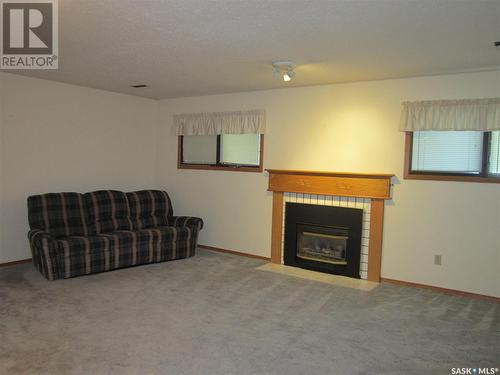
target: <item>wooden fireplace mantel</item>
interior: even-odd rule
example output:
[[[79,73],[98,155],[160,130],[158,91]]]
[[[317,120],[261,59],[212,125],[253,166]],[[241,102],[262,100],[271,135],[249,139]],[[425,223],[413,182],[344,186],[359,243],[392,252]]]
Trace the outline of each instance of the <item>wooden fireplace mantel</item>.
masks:
[[[368,258],[368,280],[380,282],[383,219],[384,213],[384,200],[391,199],[391,178],[395,175],[389,174],[366,174],[338,172],[325,172],[313,171],[265,169],[269,174],[269,185],[268,190],[273,192],[272,234],[271,249],[271,262],[281,264],[281,245],[283,229],[283,201],[285,192],[367,198],[371,198],[370,225],[370,236]]]
[[[312,194],[319,194],[382,199],[390,199],[390,182],[393,175],[385,174],[367,174],[343,173],[291,170],[285,170],[265,169],[269,174],[269,191],[305,193]]]

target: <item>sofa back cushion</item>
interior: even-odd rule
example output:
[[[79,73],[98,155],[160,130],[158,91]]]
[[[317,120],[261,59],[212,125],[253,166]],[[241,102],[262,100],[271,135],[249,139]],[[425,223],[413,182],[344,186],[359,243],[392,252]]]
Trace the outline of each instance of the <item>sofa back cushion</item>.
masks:
[[[132,223],[130,219],[130,212],[126,194],[120,191],[110,190],[101,190],[84,194],[85,201],[87,205],[91,222],[95,229],[95,233],[99,234],[100,233],[111,232],[117,230],[132,230]]]
[[[73,192],[67,192],[63,193],[52,193],[30,196],[28,199],[28,216],[29,224],[31,229],[39,229],[48,232],[55,237],[74,236],[84,236],[91,235],[95,233],[90,223],[89,214],[85,206],[84,198],[82,194]]]
[[[127,193],[127,196],[130,208],[131,218],[135,229],[152,228],[152,227],[168,225],[168,217],[173,215],[173,213],[170,199],[168,195],[165,191],[155,190],[141,190]]]

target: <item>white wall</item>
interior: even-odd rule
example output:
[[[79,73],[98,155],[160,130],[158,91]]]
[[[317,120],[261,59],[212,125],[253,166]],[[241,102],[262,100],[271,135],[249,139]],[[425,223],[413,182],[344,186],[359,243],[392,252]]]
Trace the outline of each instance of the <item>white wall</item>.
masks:
[[[267,174],[215,171],[176,170],[177,139],[170,134],[173,113],[263,108],[267,110],[268,130],[265,137],[264,168],[383,173],[394,173],[399,181],[394,187],[393,200],[386,203],[382,271],[383,277],[496,296],[500,295],[500,184],[491,184],[403,180],[404,135],[397,130],[401,101],[409,100],[500,97],[500,71],[345,84],[165,100],[160,102],[158,142],[158,182],[171,193],[177,214],[200,215],[207,224],[201,235],[200,243],[265,256],[270,256],[271,218],[271,194],[267,192]],[[433,265],[433,254],[442,254],[442,266]]]
[[[156,129],[157,101],[9,74],[0,72],[0,125],[0,256],[0,263],[23,259],[31,257],[26,235],[28,230],[26,202],[27,196],[39,193],[65,191],[83,192],[106,188],[128,190],[155,187]]]

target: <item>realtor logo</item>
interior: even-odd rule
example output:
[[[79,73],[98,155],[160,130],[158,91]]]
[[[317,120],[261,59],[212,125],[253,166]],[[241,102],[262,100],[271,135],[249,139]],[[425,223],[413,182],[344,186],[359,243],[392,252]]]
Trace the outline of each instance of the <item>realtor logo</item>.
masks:
[[[57,0],[32,0],[28,2],[21,0],[1,0],[1,17],[2,25],[0,30],[1,34],[0,69],[58,69],[58,23]]]

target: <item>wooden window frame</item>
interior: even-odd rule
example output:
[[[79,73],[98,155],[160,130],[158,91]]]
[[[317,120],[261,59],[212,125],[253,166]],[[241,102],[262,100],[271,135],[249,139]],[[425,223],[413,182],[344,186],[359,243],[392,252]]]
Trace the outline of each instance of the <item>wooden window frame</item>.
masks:
[[[242,165],[226,165],[220,163],[220,135],[217,136],[217,157],[216,164],[193,164],[183,163],[183,136],[178,136],[178,161],[177,165],[178,169],[206,170],[234,171],[237,172],[246,172],[263,173],[264,140],[264,136],[262,133],[260,136],[260,143],[259,164],[258,166]]]
[[[495,177],[487,174],[489,152],[491,132],[484,132],[482,156],[482,169],[480,175],[472,175],[449,172],[451,173],[441,172],[431,172],[413,171],[411,170],[412,158],[413,136],[413,132],[406,132],[405,137],[404,175],[404,179],[415,180],[424,180],[447,181],[469,182],[490,183],[500,183],[500,177]]]

